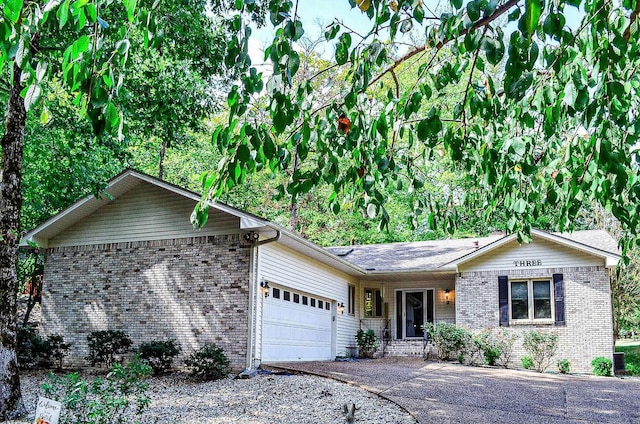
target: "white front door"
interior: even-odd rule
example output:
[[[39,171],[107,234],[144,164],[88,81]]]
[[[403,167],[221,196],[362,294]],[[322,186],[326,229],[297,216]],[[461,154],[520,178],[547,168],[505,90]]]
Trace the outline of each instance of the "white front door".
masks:
[[[434,321],[434,293],[433,289],[408,289],[404,290],[396,290],[395,308],[396,312],[396,339],[424,338],[423,324]]]
[[[262,362],[326,360],[333,359],[332,350],[332,331],[333,303],[327,300],[279,287],[272,287],[269,297],[264,298],[263,332],[262,339]]]

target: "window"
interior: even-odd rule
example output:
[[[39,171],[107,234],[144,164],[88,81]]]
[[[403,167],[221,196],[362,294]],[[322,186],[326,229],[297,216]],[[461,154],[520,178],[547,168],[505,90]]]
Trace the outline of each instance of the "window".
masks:
[[[304,305],[308,305],[308,297],[306,296],[302,296],[302,304]]]
[[[514,281],[510,282],[510,304],[511,320],[551,320],[553,316],[552,306],[553,307],[551,280],[528,280],[526,281]]]
[[[330,311],[331,309],[331,304],[329,302],[325,302],[325,310]]]
[[[323,307],[323,302],[322,300],[318,300],[318,308],[322,309]]]
[[[365,295],[364,300],[364,312],[366,317],[382,317],[382,298],[380,289],[365,289],[364,292]]]
[[[283,299],[286,301],[290,301],[291,299],[291,295],[290,297],[291,293],[288,291],[284,291],[283,294]]]
[[[316,299],[312,298],[310,300],[310,305],[311,307],[315,307],[316,305]]]
[[[355,314],[355,286],[353,285],[349,285],[348,288],[348,295],[347,310],[348,314]]]
[[[272,292],[273,298],[278,299],[280,298],[280,289],[274,287],[272,290]]]
[[[300,301],[300,295],[295,293],[293,295],[293,302],[295,303],[299,303]]]

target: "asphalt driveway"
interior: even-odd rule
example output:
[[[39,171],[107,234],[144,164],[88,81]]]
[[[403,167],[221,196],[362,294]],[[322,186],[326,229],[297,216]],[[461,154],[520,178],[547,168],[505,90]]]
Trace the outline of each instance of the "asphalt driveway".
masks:
[[[525,371],[463,366],[454,364],[430,362],[411,358],[386,358],[351,362],[307,362],[272,364],[280,368],[323,376],[357,385],[392,401],[403,407],[415,416],[420,423],[542,423],[547,424],[566,423],[640,423],[640,378],[620,378],[547,374]]]

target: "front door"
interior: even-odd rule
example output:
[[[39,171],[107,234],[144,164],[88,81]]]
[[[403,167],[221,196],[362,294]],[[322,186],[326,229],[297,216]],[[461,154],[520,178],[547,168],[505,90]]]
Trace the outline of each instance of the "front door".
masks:
[[[405,290],[396,290],[396,303],[395,307],[396,313],[396,339],[419,338],[424,338],[424,331],[422,327],[425,323],[434,321],[434,294],[433,289],[409,289]]]

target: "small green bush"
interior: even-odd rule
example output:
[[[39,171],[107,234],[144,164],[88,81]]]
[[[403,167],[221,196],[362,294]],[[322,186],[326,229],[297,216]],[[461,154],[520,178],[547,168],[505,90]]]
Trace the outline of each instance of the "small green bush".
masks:
[[[551,361],[557,349],[558,341],[558,336],[554,334],[534,330],[524,333],[523,347],[530,357],[532,361],[532,368],[538,372],[543,372],[551,365]]]
[[[597,357],[592,360],[591,365],[592,365],[593,373],[598,376],[611,376],[612,366],[612,360],[608,358],[604,357]]]
[[[374,332],[372,329],[365,330],[359,329],[355,336],[355,339],[358,346],[359,352],[359,356],[363,358],[373,358],[377,349],[380,345]]]
[[[50,367],[56,359],[58,368],[62,369],[62,360],[68,353],[71,344],[64,343],[63,336],[55,334],[44,338],[37,334],[35,328],[28,326],[19,326],[17,333],[17,354],[19,366],[24,369],[39,367]]]
[[[89,354],[86,359],[90,361],[93,366],[97,365],[100,366],[105,365],[108,369],[114,364],[116,355],[120,355],[128,352],[132,344],[132,341],[127,334],[122,331],[107,330],[105,331],[93,331],[87,338],[89,349]]]
[[[522,367],[525,369],[531,369],[533,366],[533,359],[529,355],[522,357],[521,362]]]
[[[449,323],[442,322],[435,324],[428,324],[422,327],[428,332],[431,342],[435,347],[439,360],[450,360],[452,353],[457,355],[461,351],[465,351],[472,338],[469,332],[465,329]]]
[[[147,360],[149,364],[152,368],[155,375],[160,375],[171,371],[174,358],[181,352],[180,344],[174,339],[163,341],[152,340],[151,342],[143,343],[139,346],[138,351],[140,358]]]
[[[46,396],[63,403],[63,409],[58,424],[106,424],[132,422],[130,417],[125,417],[133,413],[140,416],[150,404],[150,398],[147,394],[148,384],[145,379],[151,374],[151,368],[136,356],[133,361],[126,365],[115,364],[105,378],[96,377],[91,381],[84,380],[77,371],[60,377],[50,372],[47,382],[42,387]]]
[[[212,344],[209,344],[194,352],[184,361],[185,365],[190,368],[192,375],[198,378],[206,380],[217,380],[223,378],[230,373],[229,361],[223,350]]]
[[[560,359],[562,360],[558,360],[557,364],[559,372],[563,374],[568,374],[570,371],[570,361],[567,359]]]

